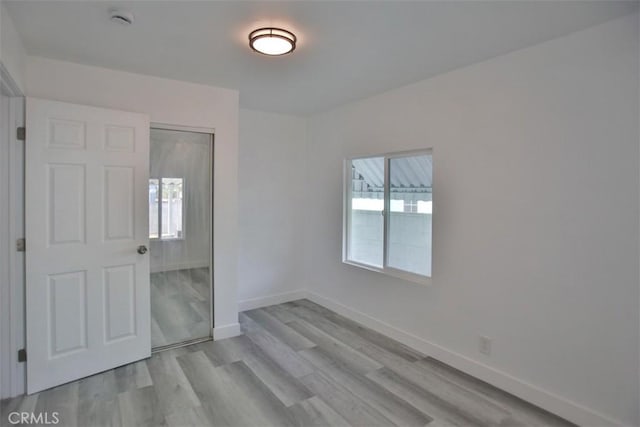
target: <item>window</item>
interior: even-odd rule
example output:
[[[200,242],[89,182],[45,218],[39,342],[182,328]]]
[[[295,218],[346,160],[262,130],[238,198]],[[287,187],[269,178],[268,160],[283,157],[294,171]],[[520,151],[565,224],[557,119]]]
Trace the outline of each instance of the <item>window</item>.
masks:
[[[149,182],[149,238],[154,239],[167,240],[183,238],[184,183],[182,178],[151,178]]]
[[[416,153],[401,153],[375,157],[355,158],[347,161],[345,179],[345,217],[343,262],[420,282],[431,276],[432,192],[432,154],[428,151]]]

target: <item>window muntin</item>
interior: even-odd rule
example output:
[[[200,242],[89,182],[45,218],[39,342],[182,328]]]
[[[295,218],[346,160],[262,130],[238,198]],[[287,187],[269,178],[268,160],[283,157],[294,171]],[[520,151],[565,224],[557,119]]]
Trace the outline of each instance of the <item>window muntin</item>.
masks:
[[[149,218],[150,232],[149,237],[152,239],[169,240],[182,239],[184,236],[184,223],[183,219],[184,207],[184,182],[183,178],[172,178],[165,177],[161,178],[153,178],[149,180]]]
[[[383,156],[351,159],[347,163],[345,188],[346,192],[343,260],[347,263],[420,282],[431,276],[432,189],[432,156],[430,151],[391,154]]]

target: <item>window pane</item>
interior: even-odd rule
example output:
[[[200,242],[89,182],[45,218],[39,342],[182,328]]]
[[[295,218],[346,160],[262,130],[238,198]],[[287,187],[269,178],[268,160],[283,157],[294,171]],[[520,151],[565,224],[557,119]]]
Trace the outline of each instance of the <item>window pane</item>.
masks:
[[[389,166],[390,192],[390,212],[388,236],[388,266],[420,275],[431,276],[431,246],[432,224],[432,155],[420,155],[407,157],[391,158]]]
[[[159,179],[149,179],[149,238],[158,238],[158,220],[159,188]]]
[[[183,178],[162,178],[162,239],[182,238],[183,192]]]
[[[383,267],[383,240],[384,226],[382,213],[384,206],[384,157],[377,158],[357,159],[351,161],[351,211],[349,212],[348,259],[354,261],[378,267]]]

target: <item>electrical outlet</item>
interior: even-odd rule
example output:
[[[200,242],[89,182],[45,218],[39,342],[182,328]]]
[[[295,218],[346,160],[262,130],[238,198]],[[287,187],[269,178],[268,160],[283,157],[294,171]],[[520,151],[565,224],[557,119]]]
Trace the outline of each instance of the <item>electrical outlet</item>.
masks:
[[[490,338],[486,336],[481,336],[479,339],[479,352],[488,356],[491,354],[491,349],[492,343]]]

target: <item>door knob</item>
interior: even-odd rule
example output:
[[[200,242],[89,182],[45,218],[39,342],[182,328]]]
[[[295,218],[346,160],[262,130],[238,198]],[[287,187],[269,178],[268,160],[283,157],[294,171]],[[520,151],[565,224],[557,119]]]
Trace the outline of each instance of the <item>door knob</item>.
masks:
[[[145,254],[147,251],[147,247],[144,245],[140,245],[139,247],[138,245],[137,252],[140,254]]]

